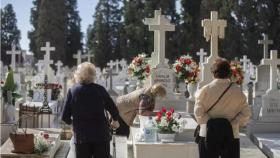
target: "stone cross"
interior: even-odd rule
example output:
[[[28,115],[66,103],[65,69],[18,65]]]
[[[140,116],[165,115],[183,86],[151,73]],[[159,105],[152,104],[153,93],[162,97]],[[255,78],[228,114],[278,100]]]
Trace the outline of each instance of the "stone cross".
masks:
[[[60,74],[61,72],[61,68],[63,65],[63,64],[59,59],[55,65],[57,66],[57,73],[55,74]]]
[[[200,57],[200,63],[201,65],[204,61],[204,56],[208,55],[207,54],[207,52],[204,52],[204,49],[202,47],[199,52],[195,53]]]
[[[266,34],[262,34],[263,36],[263,40],[258,40],[258,44],[262,44],[263,46],[263,50],[264,56],[263,57],[264,59],[268,59],[269,49],[268,50],[269,45],[272,45],[273,44],[273,40],[269,40],[268,37],[268,35]]]
[[[74,56],[72,57],[77,59],[77,66],[81,64],[82,58],[84,58],[84,56],[82,56],[81,50],[78,50],[77,54],[73,55]]]
[[[91,62],[91,58],[94,58],[95,57],[93,53],[92,55],[89,50],[87,54],[85,54],[85,57],[87,57],[87,61],[90,62]]]
[[[107,63],[107,67],[108,65],[110,69],[114,69],[112,68],[116,65],[115,64],[111,59],[109,63]]]
[[[161,11],[159,10],[160,11],[155,11],[155,17],[152,19],[145,19],[145,24],[148,25],[149,25],[149,30],[157,32],[156,34],[155,32],[156,39],[153,41],[156,42],[154,45],[157,50],[154,51],[156,51],[155,54],[157,54],[157,60],[156,67],[164,67],[168,68],[169,67],[168,64],[165,63],[165,32],[170,31],[175,31],[175,25],[170,23],[170,20],[168,19],[163,15],[161,15]]]
[[[261,62],[263,65],[269,65],[270,67],[270,87],[268,91],[274,90],[277,89],[277,81],[276,83],[277,75],[277,68],[278,70],[277,66],[280,65],[280,58],[278,58],[278,51],[276,50],[271,50],[270,53],[270,59],[262,59]]]
[[[119,67],[120,61],[117,59],[115,62],[116,69],[116,73],[119,73]]]
[[[18,55],[22,52],[18,50],[16,50],[16,45],[13,44],[12,46],[12,50],[8,51],[6,51],[6,54],[11,55],[11,68],[14,70],[12,71],[16,71],[16,55]]]
[[[50,60],[50,53],[51,51],[55,51],[55,47],[51,47],[50,44],[50,42],[46,42],[46,46],[45,47],[41,47],[41,51],[45,51],[46,53],[44,56],[44,60],[45,68],[44,66],[45,75],[47,75],[49,66],[49,65],[54,63],[52,62],[54,61]]]
[[[109,79],[110,84],[109,82],[109,88],[108,93],[112,96],[117,96],[118,95],[113,89],[113,76],[119,75],[117,73],[113,73],[113,69],[109,68],[111,69],[106,69],[106,73],[103,74],[105,75],[110,78]]]
[[[122,71],[127,69],[127,61],[124,59],[123,58],[120,62],[120,65],[122,69]]]
[[[246,72],[248,67],[249,62],[250,64],[250,58],[249,60],[245,54],[242,59],[241,58],[240,62],[243,63],[243,71]]]
[[[44,60],[39,60],[38,63],[34,64],[37,66],[38,70],[38,72],[41,72],[43,70],[44,64]]]
[[[211,11],[211,19],[204,19],[202,22],[202,27],[204,27],[204,36],[206,39],[206,41],[209,41],[211,38],[211,46],[210,57],[216,58],[219,56],[218,53],[218,38],[224,39],[222,38],[224,38],[225,31],[224,31],[227,24],[226,20],[222,20],[218,19],[218,12],[215,11]]]

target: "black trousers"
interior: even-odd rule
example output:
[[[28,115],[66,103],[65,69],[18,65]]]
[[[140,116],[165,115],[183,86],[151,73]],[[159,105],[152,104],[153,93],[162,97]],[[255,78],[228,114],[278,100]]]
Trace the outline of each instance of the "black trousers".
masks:
[[[76,158],[110,158],[110,144],[109,142],[105,142],[103,143],[95,144],[87,143],[75,144],[76,150]]]
[[[240,158],[240,143],[239,139],[234,139],[234,140],[231,145],[230,143],[230,147],[228,151],[229,152],[223,153],[219,153],[218,151],[208,150],[207,149],[205,146],[205,137],[201,137],[201,139],[198,145],[199,149],[199,158],[219,158],[220,155],[221,157],[222,158]]]
[[[119,121],[118,119],[120,126],[121,127],[117,128],[116,133],[116,135],[122,136],[126,136],[128,139],[130,132],[130,127],[125,123],[121,117],[119,117]]]

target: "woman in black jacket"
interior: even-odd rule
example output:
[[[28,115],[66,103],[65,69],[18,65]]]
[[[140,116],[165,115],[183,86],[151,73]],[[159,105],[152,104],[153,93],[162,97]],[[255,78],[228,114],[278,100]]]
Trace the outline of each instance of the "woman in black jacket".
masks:
[[[62,119],[65,123],[73,125],[74,138],[74,142],[76,147],[76,158],[109,158],[110,156],[110,135],[108,125],[108,121],[105,115],[105,111],[109,111],[113,119],[111,125],[114,129],[119,127],[118,119],[119,117],[119,113],[113,101],[107,92],[104,87],[94,83],[94,81],[96,74],[94,65],[88,62],[86,62],[79,65],[74,75],[74,78],[76,83],[68,92],[64,108]]]

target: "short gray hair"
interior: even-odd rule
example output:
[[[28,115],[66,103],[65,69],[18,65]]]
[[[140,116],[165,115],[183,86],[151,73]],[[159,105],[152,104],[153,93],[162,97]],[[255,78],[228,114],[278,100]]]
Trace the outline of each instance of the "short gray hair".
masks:
[[[77,68],[77,69],[74,74],[74,78],[76,83],[86,84],[93,83],[95,81],[96,75],[96,71],[95,67],[92,63],[88,62],[84,62],[84,63],[79,64]]]

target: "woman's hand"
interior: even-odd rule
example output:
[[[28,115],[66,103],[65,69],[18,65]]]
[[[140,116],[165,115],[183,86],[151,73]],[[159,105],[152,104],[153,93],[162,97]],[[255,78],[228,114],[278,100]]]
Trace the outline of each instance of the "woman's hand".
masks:
[[[120,128],[119,127],[120,125],[118,121],[114,121],[114,119],[111,123],[111,127],[114,129]]]

